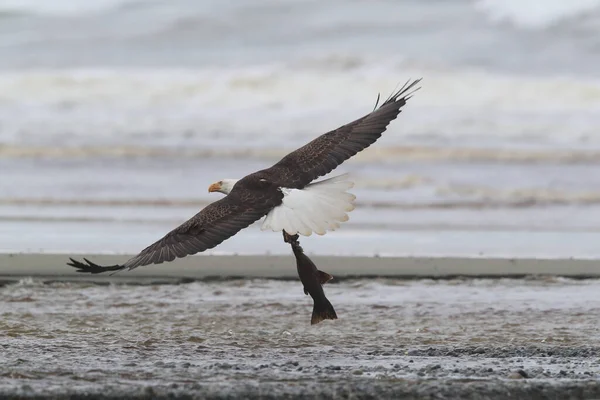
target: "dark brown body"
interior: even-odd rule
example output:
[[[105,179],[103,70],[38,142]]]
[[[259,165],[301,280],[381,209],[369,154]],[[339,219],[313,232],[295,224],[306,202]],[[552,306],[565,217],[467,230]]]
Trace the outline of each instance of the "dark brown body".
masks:
[[[317,268],[310,258],[304,254],[303,250],[298,241],[298,235],[290,236],[284,232],[285,241],[291,244],[294,254],[296,258],[298,275],[304,287],[304,293],[309,294],[313,298],[314,304],[312,316],[311,320],[311,324],[316,324],[326,319],[337,319],[336,313],[333,307],[325,295],[322,285],[333,278],[331,275],[317,269]]]

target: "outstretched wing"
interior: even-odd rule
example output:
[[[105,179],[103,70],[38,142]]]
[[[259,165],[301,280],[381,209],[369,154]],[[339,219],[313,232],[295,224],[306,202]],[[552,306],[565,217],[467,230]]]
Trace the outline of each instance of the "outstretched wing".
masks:
[[[127,269],[131,270],[140,266],[167,262],[213,248],[259,219],[267,213],[279,199],[275,199],[267,193],[259,193],[259,198],[253,198],[253,201],[243,201],[237,193],[233,193],[207,206],[193,217],[167,234],[161,239],[144,249],[136,256],[130,259],[122,265],[108,266],[103,267],[84,259],[85,263],[71,259],[69,265],[77,268],[78,272],[97,273]]]
[[[418,88],[414,88],[422,79],[418,79],[412,82],[408,81],[402,88],[392,95],[379,107],[369,114],[355,121],[345,125],[337,129],[324,134],[300,148],[289,154],[267,171],[277,177],[278,181],[286,183],[286,187],[295,188],[302,188],[317,178],[330,172],[346,160],[373,144],[382,134],[386,129],[389,123],[396,118],[407,101]]]

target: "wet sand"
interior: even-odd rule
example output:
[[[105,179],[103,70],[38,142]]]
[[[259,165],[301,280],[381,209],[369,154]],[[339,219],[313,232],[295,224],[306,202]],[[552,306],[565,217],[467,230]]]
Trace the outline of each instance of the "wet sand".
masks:
[[[217,251],[212,253],[188,257],[166,264],[152,265],[121,273],[112,278],[105,275],[82,275],[73,268],[66,265],[70,257],[80,260],[85,258],[102,265],[112,265],[122,263],[136,254],[91,254],[69,253],[0,253],[0,280],[18,280],[25,276],[39,277],[51,280],[60,280],[83,279],[103,282],[157,278],[169,281],[191,280],[230,277],[292,279],[297,279],[294,257],[290,254],[282,255],[243,255],[225,254]],[[390,256],[341,256],[317,255],[307,252],[318,267],[337,278],[384,277],[446,277],[461,276],[484,277],[512,277],[534,275],[550,275],[582,278],[587,277],[600,277],[600,264],[596,259],[574,258],[470,257],[454,257],[442,256],[438,257]],[[286,248],[283,243],[279,243],[281,248]]]
[[[0,398],[68,398],[74,395],[100,399],[117,398],[359,398],[525,398],[529,399],[600,398],[600,331],[598,327],[600,281],[547,277],[523,279],[465,279],[431,280],[370,279],[346,280],[324,286],[328,297],[335,307],[340,319],[310,326],[311,299],[303,294],[300,282],[252,279],[174,284],[149,284],[141,279],[136,285],[119,283],[65,282],[44,283],[39,280],[26,279],[0,287]]]

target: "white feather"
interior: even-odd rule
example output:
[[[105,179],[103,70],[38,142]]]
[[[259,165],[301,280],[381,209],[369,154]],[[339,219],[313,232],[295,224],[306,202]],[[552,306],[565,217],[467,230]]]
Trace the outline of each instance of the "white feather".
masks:
[[[349,220],[347,213],[354,209],[355,196],[345,191],[354,186],[353,182],[347,181],[347,174],[338,176],[312,183],[301,189],[280,188],[284,196],[282,204],[269,212],[262,225],[261,230],[270,229],[277,232],[283,230],[292,235],[298,233],[305,236],[310,236],[313,232],[322,235],[329,231],[339,228],[341,222]]]

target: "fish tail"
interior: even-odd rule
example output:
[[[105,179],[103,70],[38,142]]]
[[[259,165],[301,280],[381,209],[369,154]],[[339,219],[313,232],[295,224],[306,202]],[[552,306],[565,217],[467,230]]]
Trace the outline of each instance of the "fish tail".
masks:
[[[337,319],[337,315],[332,305],[324,295],[323,298],[318,301],[315,300],[314,305],[311,321],[311,325],[316,324],[326,319],[334,320]]]

